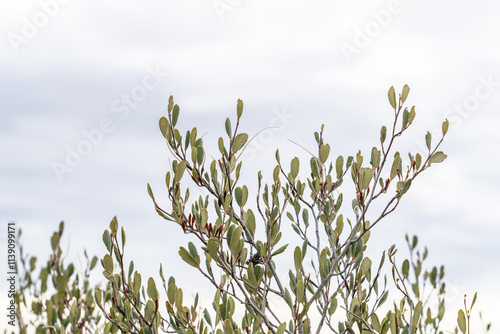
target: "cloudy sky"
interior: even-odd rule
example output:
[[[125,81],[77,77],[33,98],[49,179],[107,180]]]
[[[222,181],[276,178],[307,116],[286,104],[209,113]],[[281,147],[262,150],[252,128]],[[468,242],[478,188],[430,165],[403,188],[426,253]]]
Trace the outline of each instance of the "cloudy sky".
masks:
[[[449,155],[445,163],[431,167],[414,185],[396,213],[379,226],[372,238],[380,251],[395,243],[404,249],[404,233],[418,234],[422,244],[430,248],[430,265],[445,264],[450,295],[449,318],[453,323],[464,293],[479,291],[478,307],[489,321],[495,318],[500,293],[498,285],[500,246],[498,242],[500,223],[496,210],[500,197],[496,187],[500,185],[499,156],[500,55],[498,5],[485,1],[414,1],[410,0],[358,1],[252,1],[238,0],[150,1],[3,0],[0,5],[0,222],[15,221],[24,232],[23,241],[30,254],[49,254],[49,239],[61,220],[66,222],[66,242],[70,256],[77,259],[85,247],[90,254],[104,255],[101,234],[115,214],[128,232],[129,254],[146,276],[156,275],[160,261],[175,275],[185,275],[187,268],[178,261],[177,249],[187,241],[180,232],[156,215],[145,189],[148,181],[160,198],[166,198],[163,187],[170,156],[158,129],[158,119],[165,114],[169,95],[181,106],[180,128],[198,127],[198,133],[206,133],[205,143],[216,154],[215,140],[222,134],[225,117],[234,117],[237,98],[244,99],[245,109],[241,127],[252,136],[267,127],[274,127],[255,138],[244,158],[248,184],[256,182],[255,171],[272,172],[275,149],[280,146],[283,160],[306,155],[288,138],[312,149],[314,142],[312,133],[325,123],[325,136],[334,154],[353,155],[360,149],[366,154],[376,143],[380,127],[392,120],[386,93],[391,84],[399,91],[406,82],[411,88],[408,104],[417,106],[417,119],[401,142],[401,152],[422,150],[425,132],[439,130],[445,117],[450,120],[450,130],[442,149]]]

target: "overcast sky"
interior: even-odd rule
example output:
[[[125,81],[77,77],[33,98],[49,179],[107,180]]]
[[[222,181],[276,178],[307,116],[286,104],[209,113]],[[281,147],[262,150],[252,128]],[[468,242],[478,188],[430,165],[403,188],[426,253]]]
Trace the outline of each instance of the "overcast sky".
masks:
[[[247,183],[255,183],[258,169],[271,176],[276,148],[280,146],[283,160],[306,155],[287,138],[313,149],[313,133],[325,123],[325,137],[332,147],[332,155],[354,155],[360,148],[366,156],[377,141],[380,127],[392,120],[386,92],[392,84],[398,92],[406,82],[411,88],[408,105],[416,105],[417,115],[414,126],[401,141],[401,152],[422,150],[426,131],[439,131],[445,117],[450,120],[450,131],[442,148],[449,158],[419,177],[397,211],[373,232],[374,247],[381,252],[395,242],[404,250],[404,233],[418,234],[422,245],[429,247],[431,265],[445,264],[451,302],[448,315],[453,325],[464,293],[480,292],[477,306],[490,321],[498,317],[500,254],[498,209],[500,177],[498,148],[500,141],[500,40],[499,5],[490,1],[275,1],[215,0],[193,1],[83,1],[53,0],[29,1],[3,0],[0,5],[0,222],[15,221],[24,232],[23,241],[29,253],[41,255],[43,263],[50,250],[49,239],[62,219],[66,224],[65,242],[74,258],[86,248],[89,254],[104,255],[101,234],[115,214],[128,233],[129,254],[146,276],[155,276],[160,262],[191,283],[193,272],[178,260],[177,249],[188,242],[179,229],[158,217],[145,190],[148,181],[159,198],[165,198],[164,175],[168,169],[170,156],[158,128],[158,119],[165,114],[170,94],[181,107],[179,126],[186,130],[196,125],[215,155],[217,138],[222,134],[225,117],[234,117],[238,97],[246,103],[241,128],[252,136],[267,127],[274,127],[255,138],[244,158]]]

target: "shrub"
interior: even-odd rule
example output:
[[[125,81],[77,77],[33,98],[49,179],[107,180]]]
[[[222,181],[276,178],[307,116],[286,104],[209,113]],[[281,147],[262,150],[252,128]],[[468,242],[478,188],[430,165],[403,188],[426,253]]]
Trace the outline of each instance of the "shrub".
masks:
[[[411,257],[400,262],[396,258],[397,250],[393,244],[376,259],[369,258],[365,252],[372,233],[383,219],[395,210],[417,177],[432,166],[445,160],[446,156],[439,148],[448,130],[448,120],[442,123],[442,137],[433,148],[430,132],[424,135],[428,151],[424,156],[394,152],[395,141],[409,128],[415,118],[415,107],[403,107],[410,89],[406,84],[397,98],[393,86],[387,94],[394,117],[393,124],[380,128],[380,140],[366,159],[361,152],[349,157],[331,155],[331,147],[324,139],[324,127],[314,134],[316,147],[308,162],[294,158],[288,163],[282,163],[278,149],[271,182],[265,183],[262,172],[257,174],[257,192],[251,195],[250,187],[240,181],[243,162],[239,159],[249,141],[248,133],[239,132],[244,103],[238,99],[235,120],[225,119],[226,139],[219,137],[217,158],[210,158],[196,127],[183,132],[176,126],[181,111],[170,96],[167,116],[160,119],[159,128],[173,157],[170,171],[165,174],[169,204],[167,208],[158,203],[149,184],[147,190],[159,215],[188,235],[189,241],[178,249],[180,257],[214,288],[211,305],[202,306],[198,294],[189,302],[174,277],[166,278],[161,265],[159,274],[166,299],[161,298],[156,281],[151,277],[145,280],[124,257],[126,235],[115,216],[102,236],[108,253],[101,259],[107,289],[89,288],[88,275],[97,262],[94,257],[84,272],[83,281],[77,275],[72,278],[73,266],[63,266],[58,245],[63,225],[52,239],[53,255],[40,275],[42,294],[37,293],[32,277],[35,260],[31,259],[29,269],[22,259],[26,274],[16,300],[19,306],[19,323],[23,331],[27,328],[21,309],[32,309],[36,317],[28,322],[40,332],[101,332],[148,333],[171,332],[191,334],[262,333],[282,334],[287,333],[441,333],[440,325],[445,313],[444,266],[424,269],[428,249],[418,249],[418,237],[405,236]],[[469,333],[470,309],[458,313],[456,332]],[[187,177],[208,196],[191,199],[189,187],[184,186]],[[354,198],[344,201],[343,189],[348,185],[353,187]],[[44,296],[50,279],[55,290],[50,300]],[[392,303],[388,303],[390,287],[388,281],[394,283]],[[30,308],[27,300],[36,296]]]

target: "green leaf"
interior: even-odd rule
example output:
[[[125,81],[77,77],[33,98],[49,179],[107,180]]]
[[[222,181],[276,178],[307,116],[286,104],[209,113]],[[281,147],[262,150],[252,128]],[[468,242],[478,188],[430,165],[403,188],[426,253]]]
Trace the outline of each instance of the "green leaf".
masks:
[[[188,249],[190,254],[194,257],[197,255],[198,255],[197,250],[195,246],[192,242],[189,242],[188,245]]]
[[[149,195],[153,201],[155,201],[154,196],[149,183],[147,183],[147,190]]]
[[[148,280],[147,293],[150,298],[154,301],[158,300],[158,293],[154,279],[151,276]]]
[[[402,125],[402,130],[403,130],[408,126],[409,122],[409,118],[410,114],[407,108],[405,108],[404,112],[403,110]]]
[[[242,206],[242,189],[239,187],[237,187],[234,192],[236,201],[239,206]]]
[[[292,299],[288,289],[286,287],[285,289],[285,295],[284,297],[285,301],[291,310],[294,311],[294,307]]]
[[[336,229],[335,229],[339,236],[340,234],[341,236],[344,227],[343,216],[341,213],[337,218],[336,221]]]
[[[102,290],[98,288],[96,288],[94,292],[95,301],[96,300],[98,305],[101,305],[102,301]],[[34,313],[38,314],[37,312]]]
[[[460,309],[458,312],[458,315],[457,320],[458,326],[461,332],[464,334],[466,333],[466,320],[465,316],[464,311]]]
[[[299,171],[299,167],[300,163],[298,158],[296,156],[291,162],[291,178],[294,180],[297,176]]]
[[[248,197],[248,189],[246,185],[245,184],[242,188],[242,194],[241,203],[242,201],[241,205],[242,207],[246,204]]]
[[[361,153],[361,151],[360,149],[356,155],[356,161],[357,169],[361,168],[363,161],[364,158],[363,157]]]
[[[106,272],[107,270],[110,274],[113,273],[114,267],[113,263],[113,259],[109,254],[105,254],[102,261],[102,265]]]
[[[439,152],[435,152],[430,158],[429,161],[429,165],[431,165],[433,163],[439,163],[444,161],[447,157],[448,156],[441,151],[437,151]]]
[[[253,262],[251,262],[248,264],[247,271],[247,275],[249,282],[249,283],[252,287],[256,288],[258,285],[257,281],[255,279],[254,266]]]
[[[56,278],[56,287],[58,292],[62,294],[67,290],[68,280],[65,276],[61,275],[58,275]]]
[[[371,317],[373,329],[375,329],[375,331],[379,333],[381,331],[381,327],[379,319],[376,313],[372,313],[370,317]]]
[[[231,323],[232,322],[228,319],[227,318],[224,322],[224,327],[223,325],[224,330],[224,334],[233,334]]]
[[[233,254],[235,253],[236,247],[238,244],[238,242],[241,238],[242,232],[242,228],[243,227],[239,226],[233,231],[230,244],[230,249]]]
[[[422,159],[421,155],[418,153],[417,152],[415,160],[416,164],[416,166],[415,166],[417,170],[420,168]]]
[[[429,151],[431,150],[431,148],[432,136],[430,132],[427,132],[426,136],[425,137],[426,145]]]
[[[188,264],[194,267],[198,267],[199,263],[199,257],[195,258],[183,247],[180,247],[179,254],[184,261]]]
[[[175,183],[178,183],[182,178],[186,168],[186,161],[184,160],[180,162],[177,165],[174,177]]]
[[[172,111],[174,104],[173,98],[172,94],[169,98],[169,100],[167,109],[169,113]]]
[[[238,99],[237,104],[237,116],[238,120],[242,115],[243,111],[243,101],[240,99]]]
[[[410,267],[409,264],[409,260],[407,259],[405,259],[402,265],[402,272],[404,277],[407,278],[408,278],[409,268]]]
[[[254,215],[253,211],[249,209],[245,213],[244,211],[243,218],[244,222],[253,237],[255,235],[256,223],[255,215]]]
[[[420,301],[415,305],[412,321],[412,325],[411,332],[412,334],[416,333],[416,332],[418,328],[418,323],[421,316],[422,310],[422,302]]]
[[[271,257],[278,255],[284,252],[286,249],[288,245],[289,244],[287,244],[283,246],[278,249],[272,253]]]
[[[321,146],[320,153],[320,162],[324,164],[328,158],[330,151],[330,145],[328,144]]]
[[[412,179],[409,179],[408,181],[404,183],[402,188],[400,192],[401,195],[405,194],[409,189],[412,183]]]
[[[307,252],[308,244],[307,245],[308,240],[307,239],[305,240],[304,241],[302,245],[301,251],[302,259],[303,260]]]
[[[446,119],[442,124],[442,133],[444,137],[448,131],[449,125],[449,121]]]
[[[381,152],[375,147],[373,147],[372,150],[370,164],[371,164],[373,168],[377,168],[380,166],[380,162]]]
[[[191,159],[193,163],[193,164],[197,164],[197,147],[192,147],[191,152]]]
[[[330,301],[330,305],[328,309],[328,313],[330,316],[335,313],[335,312],[337,308],[338,303],[336,298],[332,298],[331,303]]]
[[[276,183],[278,181],[280,170],[280,165],[276,165],[273,171],[273,181]]]
[[[327,267],[328,263],[329,265],[329,261],[327,258],[327,248],[324,248],[321,252],[319,262],[319,270],[321,277],[321,279],[324,279],[326,276],[328,270]]]
[[[297,284],[297,294],[296,292],[297,300],[300,304],[301,303],[304,301],[304,284],[303,280],[299,280]]]
[[[379,307],[387,300],[389,291],[385,291],[381,297],[378,303],[377,307]]]
[[[284,334],[286,327],[286,322],[282,323],[278,326],[278,327],[276,331],[276,334]]]
[[[170,303],[172,304],[175,302],[175,298],[177,289],[174,282],[173,282],[168,285],[167,293],[167,297]]]
[[[359,185],[361,190],[364,190],[368,188],[372,179],[373,179],[374,173],[373,169],[371,168],[361,168],[359,177],[360,177],[359,181]]]
[[[390,323],[390,328],[391,334],[398,334],[397,329],[397,327],[395,315],[392,311],[389,317]]]
[[[411,124],[415,118],[416,114],[415,110],[415,106],[412,106],[411,110],[410,111],[408,122],[408,124]]]
[[[206,310],[208,309],[204,309],[203,313],[204,317],[204,318],[210,327],[212,327],[212,323],[210,315],[208,311]]]
[[[305,334],[310,334],[309,327],[309,321],[310,320],[306,319],[302,321],[302,326],[301,324],[302,329],[302,333]],[[299,327],[299,332],[300,330],[300,325]]]
[[[402,95],[401,98],[403,104],[406,100],[410,90],[410,87],[406,84],[405,84],[402,91]]]
[[[321,168],[318,163],[318,161],[316,157],[312,157],[310,161],[311,171],[314,176],[314,177],[319,178],[320,176],[320,172]]]
[[[144,311],[144,316],[147,321],[152,321],[155,314],[155,307],[154,303],[150,300],[148,300]]]
[[[367,275],[369,270],[370,270],[372,263],[372,261],[367,257],[365,257],[362,261],[360,268],[362,274]]]
[[[94,256],[92,259],[90,266],[90,270],[93,270],[91,269],[95,268],[96,265],[98,260],[97,256]]]
[[[229,194],[227,194],[224,200],[224,205],[223,205],[225,212],[228,212],[229,207],[231,206],[232,200],[232,196]]]
[[[244,146],[248,139],[248,134],[244,133],[239,133],[235,138],[233,144],[233,152],[235,153],[237,152]]]
[[[412,289],[412,290],[417,297],[420,297],[420,292],[418,284],[415,283],[411,285]],[[418,274],[417,275],[418,277]]]
[[[191,130],[190,139],[190,143],[191,147],[195,147],[198,146],[196,138],[197,138],[197,128],[195,127]]]
[[[399,170],[399,169],[401,162],[402,159],[401,159],[400,155],[396,155],[394,159],[393,164],[391,169],[390,178],[393,179],[397,176]]]
[[[437,269],[435,266],[430,273],[429,278],[431,283],[434,288],[436,287]]]
[[[141,288],[142,278],[140,274],[136,271],[134,274],[133,287],[133,291],[136,297],[137,297],[139,293]]]
[[[218,145],[219,151],[222,153],[220,154],[224,154],[225,151],[223,138],[221,137],[219,137],[218,141]]]
[[[395,111],[397,107],[396,103],[396,99],[395,90],[393,86],[391,86],[388,92],[388,97],[390,104],[393,108]]]
[[[207,243],[207,247],[210,255],[214,260],[218,260],[219,259],[218,254],[218,242],[213,237],[209,239]]]
[[[386,139],[387,134],[387,130],[386,126],[382,126],[381,128],[380,135],[380,139],[382,143],[384,143]]]
[[[227,134],[230,139],[232,135],[232,131],[231,122],[229,118],[226,118],[225,125],[225,129]]]
[[[189,146],[191,137],[191,132],[189,130],[186,132],[185,139],[184,148],[186,151]]]
[[[60,234],[56,232],[54,232],[52,238],[51,237],[51,242],[52,250],[55,252],[59,244]]]
[[[438,315],[438,319],[441,320],[442,320],[445,312],[445,306],[444,302],[441,302],[439,306]]]
[[[172,126],[175,127],[177,123],[179,115],[180,109],[178,105],[176,105],[178,104],[174,105],[172,113]]]
[[[183,297],[183,293],[182,289],[178,288],[180,289],[176,289],[175,296],[175,302],[176,306],[180,309],[182,307]]]
[[[161,117],[159,121],[159,124],[160,130],[165,139],[169,139],[169,137],[168,135],[170,131],[170,126],[166,117]]]
[[[197,163],[200,167],[203,163],[204,157],[204,150],[202,146],[198,146],[196,147],[197,159]]]
[[[309,211],[305,209],[302,212],[302,218],[306,227],[309,226]]]
[[[471,311],[476,301],[477,297],[477,292],[475,292],[472,302],[470,310],[471,308]]]
[[[111,221],[109,226],[110,226],[111,231],[114,233],[116,233],[118,229],[118,223],[117,218],[118,217],[114,216]]]
[[[297,273],[302,266],[302,259],[301,250],[299,246],[298,245],[295,249],[294,254],[294,262]]]
[[[109,253],[110,251],[111,253],[111,247],[112,243],[111,238],[109,231],[110,230],[105,230],[102,237],[104,243]]]
[[[126,240],[126,236],[125,231],[122,225],[121,232],[122,248],[122,250],[125,246]]]
[[[337,179],[340,179],[343,173],[343,165],[344,161],[343,156],[339,156],[336,161],[336,169]]]

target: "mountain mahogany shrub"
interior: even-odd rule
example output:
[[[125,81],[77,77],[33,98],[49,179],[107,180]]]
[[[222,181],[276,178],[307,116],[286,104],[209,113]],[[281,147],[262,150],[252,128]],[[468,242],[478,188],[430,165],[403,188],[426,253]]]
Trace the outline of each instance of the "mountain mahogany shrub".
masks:
[[[398,266],[395,259],[396,249],[392,245],[376,265],[364,253],[372,230],[381,220],[395,210],[417,176],[432,165],[443,161],[447,155],[438,150],[448,129],[448,120],[442,123],[442,137],[433,148],[430,132],[426,133],[427,156],[408,154],[408,158],[393,150],[394,143],[411,125],[416,115],[415,107],[403,107],[410,89],[406,84],[398,98],[393,87],[387,93],[395,121],[388,127],[382,125],[379,142],[366,159],[360,152],[347,158],[330,156],[330,145],[324,142],[323,128],[314,134],[317,146],[316,151],[305,165],[295,158],[288,164],[282,164],[278,150],[271,184],[264,183],[259,172],[257,194],[250,194],[247,185],[239,184],[242,163],[239,159],[250,137],[238,131],[243,111],[243,102],[238,99],[236,122],[225,121],[225,136],[218,139],[218,158],[209,158],[196,127],[181,133],[177,125],[180,109],[170,96],[167,116],[159,120],[160,130],[174,158],[170,170],[166,175],[166,185],[170,204],[167,209],[158,204],[148,183],[147,189],[158,215],[177,225],[193,239],[179,249],[179,256],[214,286],[214,298],[211,307],[205,308],[198,305],[198,294],[192,306],[185,303],[182,290],[172,277],[167,281],[160,270],[163,288],[167,296],[165,303],[160,303],[155,281],[150,277],[145,291],[140,274],[133,271],[133,264],[125,272],[123,258],[125,234],[121,229],[121,243],[118,237],[118,223],[114,218],[103,238],[109,252],[102,261],[105,276],[111,283],[113,291],[112,308],[103,310],[107,319],[123,331],[152,333],[173,331],[179,333],[319,333],[323,330],[340,333],[436,333],[444,314],[444,268],[435,268],[424,272],[421,265],[427,256],[427,250],[422,254],[416,251],[417,238],[407,239],[412,256]],[[387,276],[380,273],[387,257],[391,265],[392,278],[402,298],[382,311],[382,307],[388,298]],[[210,195],[189,201],[189,189],[182,188],[182,178],[188,176],[197,187],[205,189]],[[342,186],[349,183],[350,178],[356,196],[343,206]],[[295,243],[282,239],[283,231],[291,228],[297,234],[299,242]],[[383,202],[380,212],[373,212],[372,205],[376,201]],[[299,178],[300,168],[306,169],[310,177]],[[248,198],[256,198],[255,211],[248,202]],[[292,256],[291,266],[286,268],[285,256]],[[277,272],[288,272],[288,277],[281,277]],[[438,303],[426,305],[430,297]],[[99,305],[102,297],[98,291],[96,297]],[[114,273],[115,262],[119,270]]]
[[[173,277],[166,279],[160,265],[161,286],[166,299],[161,299],[157,284],[153,278],[145,280],[124,257],[126,234],[114,217],[102,237],[108,253],[100,260],[107,283],[105,290],[89,285],[89,276],[97,261],[96,257],[89,259],[83,272],[75,275],[75,265],[64,265],[60,241],[64,227],[62,223],[51,239],[52,253],[48,262],[35,278],[36,258],[24,255],[21,244],[18,262],[19,288],[15,295],[17,320],[20,333],[214,333],[357,333],[443,333],[439,328],[445,312],[444,267],[423,270],[428,251],[417,249],[418,237],[405,237],[411,255],[401,263],[396,260],[396,247],[392,246],[375,262],[364,254],[374,226],[395,210],[417,176],[432,165],[443,161],[447,156],[438,149],[448,129],[448,120],[442,123],[442,137],[434,148],[430,132],[425,137],[428,151],[426,156],[408,154],[405,164],[399,152],[392,152],[394,142],[411,124],[415,117],[415,108],[402,108],[410,90],[406,85],[397,99],[393,86],[389,91],[389,101],[394,113],[394,121],[390,127],[381,127],[379,144],[372,148],[368,163],[359,151],[355,156],[330,158],[330,147],[323,139],[323,126],[315,135],[317,150],[305,167],[310,177],[299,178],[301,163],[298,158],[283,166],[278,150],[271,184],[264,184],[259,172],[257,194],[250,194],[247,186],[239,183],[242,163],[239,159],[249,141],[247,134],[238,132],[244,104],[238,99],[235,129],[228,118],[225,123],[226,139],[218,138],[219,157],[207,160],[202,138],[198,137],[196,127],[182,135],[177,126],[180,110],[170,97],[167,117],[160,118],[160,129],[173,156],[172,169],[165,176],[170,208],[162,208],[156,201],[148,183],[147,190],[159,215],[179,227],[193,239],[179,249],[179,256],[214,287],[214,299],[208,307],[199,305],[198,293],[192,303],[185,300],[183,292]],[[476,299],[475,294],[471,305],[458,312],[456,333],[470,334],[470,314]],[[189,189],[180,188],[183,176],[187,176],[198,186],[210,194],[189,202]],[[341,191],[351,178],[356,195],[346,209]],[[388,280],[393,282],[397,296],[391,296],[392,303],[387,302],[389,295]],[[293,231],[297,236],[295,240],[281,238],[284,231]],[[375,200],[382,203],[380,212],[373,212]],[[382,270],[388,259],[389,275]],[[247,200],[256,197],[254,206]]]
[[[86,262],[84,269],[77,267],[72,263],[65,265],[63,252],[60,244],[64,229],[64,223],[60,222],[58,231],[53,233],[50,242],[52,252],[46,264],[38,269],[36,256],[30,256],[24,252],[24,247],[19,243],[22,232],[20,228],[17,239],[19,254],[16,264],[18,273],[18,286],[14,297],[16,305],[16,330],[10,333],[89,333],[100,332],[104,327],[102,316],[96,307],[93,296],[95,288],[89,284],[89,279],[91,272],[96,266],[98,258],[94,256],[91,260],[84,251]],[[6,326],[4,333],[8,333],[11,326]]]

